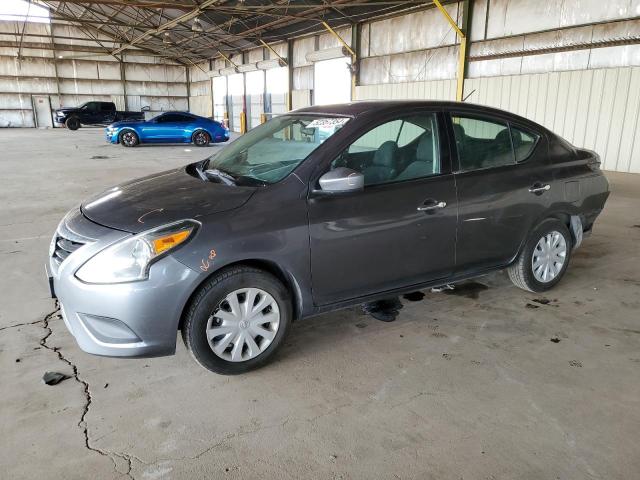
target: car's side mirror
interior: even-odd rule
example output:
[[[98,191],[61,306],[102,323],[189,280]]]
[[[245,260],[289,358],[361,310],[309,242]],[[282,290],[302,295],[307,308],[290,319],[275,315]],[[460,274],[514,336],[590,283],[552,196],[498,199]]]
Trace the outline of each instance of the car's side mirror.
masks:
[[[354,192],[363,190],[364,186],[364,178],[363,174],[352,169],[344,167],[338,167],[322,175],[319,180],[320,190],[315,191],[318,193],[335,194]]]

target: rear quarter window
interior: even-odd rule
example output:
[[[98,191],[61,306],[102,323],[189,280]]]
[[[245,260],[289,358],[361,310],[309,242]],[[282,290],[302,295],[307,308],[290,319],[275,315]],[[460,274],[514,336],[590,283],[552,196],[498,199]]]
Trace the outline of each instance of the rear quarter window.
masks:
[[[537,144],[540,138],[540,134],[511,125],[511,133],[516,162],[523,162],[531,155]]]

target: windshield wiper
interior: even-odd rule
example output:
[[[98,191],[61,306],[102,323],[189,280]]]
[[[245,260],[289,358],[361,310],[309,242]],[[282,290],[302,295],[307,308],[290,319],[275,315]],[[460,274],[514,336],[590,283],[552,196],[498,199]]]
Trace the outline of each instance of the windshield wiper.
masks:
[[[236,185],[236,181],[235,177],[228,173],[214,168],[202,171],[208,180],[212,176],[217,178],[227,185],[234,186]]]
[[[212,176],[218,179],[223,183],[227,185],[234,186],[236,185],[236,178],[232,175],[228,173],[218,169],[214,168],[207,169],[203,169],[203,163],[195,165],[195,170],[200,178],[204,181],[210,181]]]

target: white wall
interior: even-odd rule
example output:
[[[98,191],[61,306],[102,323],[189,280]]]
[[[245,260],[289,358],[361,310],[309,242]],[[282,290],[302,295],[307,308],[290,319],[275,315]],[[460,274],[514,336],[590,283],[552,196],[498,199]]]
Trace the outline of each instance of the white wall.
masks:
[[[18,49],[23,23],[1,20],[0,25],[0,41],[12,43],[16,46],[0,46],[0,127],[34,127],[31,94],[49,94],[52,110],[64,106],[76,106],[88,100],[114,101],[119,109],[139,110],[143,107],[150,107],[149,116],[168,110],[188,110],[186,67],[132,50],[122,57],[123,66],[112,56],[101,54],[101,46],[77,28],[69,25],[34,23],[26,22],[22,48]],[[116,48],[108,37],[98,37],[101,43],[108,48]],[[84,51],[71,51],[72,47]]]

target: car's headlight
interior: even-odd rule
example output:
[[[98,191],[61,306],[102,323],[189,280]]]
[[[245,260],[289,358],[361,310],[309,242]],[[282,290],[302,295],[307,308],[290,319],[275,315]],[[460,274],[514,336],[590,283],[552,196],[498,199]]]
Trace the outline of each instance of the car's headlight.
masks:
[[[199,225],[195,220],[185,220],[161,226],[119,241],[96,254],[80,267],[76,273],[76,277],[86,283],[108,284],[129,282],[147,279],[149,268],[152,263],[187,241],[195,232]]]

